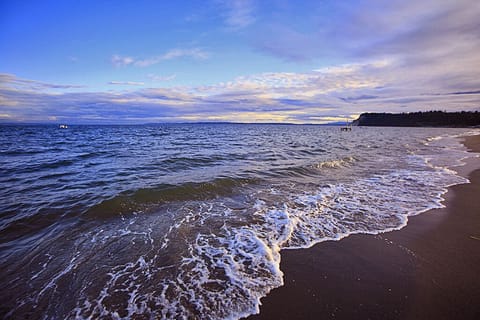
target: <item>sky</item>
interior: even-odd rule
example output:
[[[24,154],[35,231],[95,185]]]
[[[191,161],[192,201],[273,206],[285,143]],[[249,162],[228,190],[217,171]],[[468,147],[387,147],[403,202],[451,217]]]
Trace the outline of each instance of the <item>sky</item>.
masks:
[[[405,112],[435,110],[457,111],[480,110],[480,0],[399,0],[291,1],[287,0],[119,1],[60,1],[0,0],[0,122],[105,123],[195,122],[203,121],[324,123],[354,119],[363,112]]]

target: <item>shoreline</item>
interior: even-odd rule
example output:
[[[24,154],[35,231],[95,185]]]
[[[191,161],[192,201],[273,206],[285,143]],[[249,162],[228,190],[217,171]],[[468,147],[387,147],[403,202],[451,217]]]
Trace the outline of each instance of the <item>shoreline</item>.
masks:
[[[408,224],[402,229],[374,235],[364,234],[351,235],[339,241],[325,241],[307,249],[296,249],[282,250],[281,269],[284,273],[284,286],[274,289],[265,297],[261,299],[260,314],[250,316],[246,319],[367,319],[480,319],[480,164],[478,158],[473,158],[464,166],[454,168],[463,176],[468,177],[471,183],[451,186],[444,196],[444,208],[430,210],[415,216],[410,216]],[[480,152],[480,135],[463,138],[465,146],[472,152]]]

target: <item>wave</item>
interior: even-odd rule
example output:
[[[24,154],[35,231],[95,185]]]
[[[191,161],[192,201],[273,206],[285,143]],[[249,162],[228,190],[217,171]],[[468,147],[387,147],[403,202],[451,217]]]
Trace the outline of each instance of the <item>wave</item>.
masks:
[[[348,156],[350,157],[346,157],[339,159],[329,160],[320,162],[314,165],[313,167],[318,169],[323,168],[342,168],[351,166],[353,164],[358,161],[358,158],[353,156]]]
[[[92,219],[115,217],[152,210],[156,206],[167,203],[183,201],[191,201],[206,200],[233,194],[236,189],[250,185],[261,184],[262,180],[260,176],[267,176],[271,174],[282,177],[297,177],[318,176],[318,169],[325,169],[348,167],[358,161],[356,157],[346,157],[336,160],[329,160],[310,165],[277,169],[272,169],[271,173],[261,172],[263,173],[256,172],[257,178],[221,178],[208,182],[196,183],[190,182],[178,185],[163,184],[152,188],[144,188],[133,191],[126,192],[97,204],[86,212],[85,217]],[[186,161],[186,159],[175,159],[173,160],[178,166],[178,161]],[[203,161],[200,159],[189,160],[194,162]]]
[[[277,168],[273,168],[267,171],[260,172],[256,171],[254,173],[260,176],[265,176],[271,178],[273,177],[278,178],[313,178],[317,179],[328,171],[332,169],[341,169],[348,168],[355,164],[356,162],[360,161],[358,157],[351,156],[338,159],[331,159],[322,161],[315,163],[309,163],[299,166],[290,166]]]
[[[107,299],[114,299],[116,290],[126,281],[130,283],[128,291],[131,298],[123,311],[124,315],[149,314],[165,319],[184,318],[212,318],[216,319],[237,318],[259,312],[260,299],[273,289],[283,284],[283,274],[280,269],[281,249],[306,248],[326,240],[337,240],[354,233],[378,233],[403,228],[409,216],[433,208],[441,207],[442,196],[448,185],[467,182],[450,171],[435,170],[397,170],[386,174],[378,174],[362,179],[319,187],[315,191],[307,187],[283,185],[268,189],[250,189],[251,193],[242,200],[250,203],[244,208],[236,209],[229,204],[230,199],[228,194],[218,197],[218,186],[210,187],[216,192],[214,197],[200,197],[178,208],[176,212],[184,212],[159,239],[151,232],[148,236],[156,246],[146,242],[148,250],[141,250],[129,263],[115,267],[110,273],[110,280],[97,290],[99,295],[81,298],[74,314],[77,318],[104,317],[120,312],[119,307],[107,304]],[[137,234],[149,224],[141,224],[134,216],[135,223],[126,220],[127,228],[123,229],[122,236]],[[154,283],[148,283],[155,291],[142,290],[145,284],[137,279],[159,279]],[[158,257],[165,257],[165,252],[169,256],[168,263]],[[148,306],[162,306],[158,310]],[[227,180],[227,185],[231,186],[233,181]]]
[[[34,173],[41,171],[46,171],[71,166],[75,164],[75,160],[67,159],[62,159],[58,160],[54,160],[47,162],[43,163],[39,163],[32,165],[26,166],[22,168],[15,169],[15,173],[17,174]]]
[[[124,193],[104,201],[99,204],[94,206],[85,213],[85,218],[91,219],[116,217],[153,210],[156,206],[167,203],[206,200],[228,195],[233,194],[235,189],[260,182],[258,179],[234,178],[220,178],[209,182],[194,183],[192,182],[179,185],[161,185],[154,188],[145,188],[130,192],[124,192]]]
[[[195,157],[171,157],[167,159],[161,161],[156,165],[162,166],[166,166],[172,170],[175,171],[188,169],[194,167],[211,166],[221,161],[228,160],[221,156],[197,156]]]

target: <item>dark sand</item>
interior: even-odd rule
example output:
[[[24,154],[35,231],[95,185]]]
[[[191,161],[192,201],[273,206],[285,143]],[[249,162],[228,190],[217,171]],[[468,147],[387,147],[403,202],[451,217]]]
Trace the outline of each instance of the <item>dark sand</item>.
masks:
[[[438,319],[480,319],[480,169],[480,159],[476,158],[470,162],[469,168],[463,168],[460,172],[469,173],[471,183],[451,187],[444,202],[446,208],[432,210],[409,219],[408,225],[401,230],[377,235],[353,235],[339,241],[323,242],[309,249],[282,251],[281,269],[285,272],[285,286],[273,290],[262,302],[260,315],[252,316],[248,319]],[[465,144],[472,150],[480,152],[480,136],[466,138]]]

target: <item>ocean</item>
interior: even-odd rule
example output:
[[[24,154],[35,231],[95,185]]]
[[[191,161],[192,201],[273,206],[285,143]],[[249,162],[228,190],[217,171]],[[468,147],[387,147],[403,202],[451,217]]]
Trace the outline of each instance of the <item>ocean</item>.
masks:
[[[407,224],[408,217],[442,205],[442,197],[448,186],[469,182],[455,172],[455,167],[474,154],[468,153],[458,138],[476,132],[469,129],[355,127],[349,132],[341,132],[339,127],[305,125],[214,124],[161,124],[129,126],[71,126],[67,129],[44,125],[0,126],[0,288],[0,316],[7,319],[98,319],[236,319],[259,312],[259,299],[283,284],[283,275],[280,269],[281,249],[306,248],[326,240],[337,240],[355,233],[375,234],[401,228]]]

